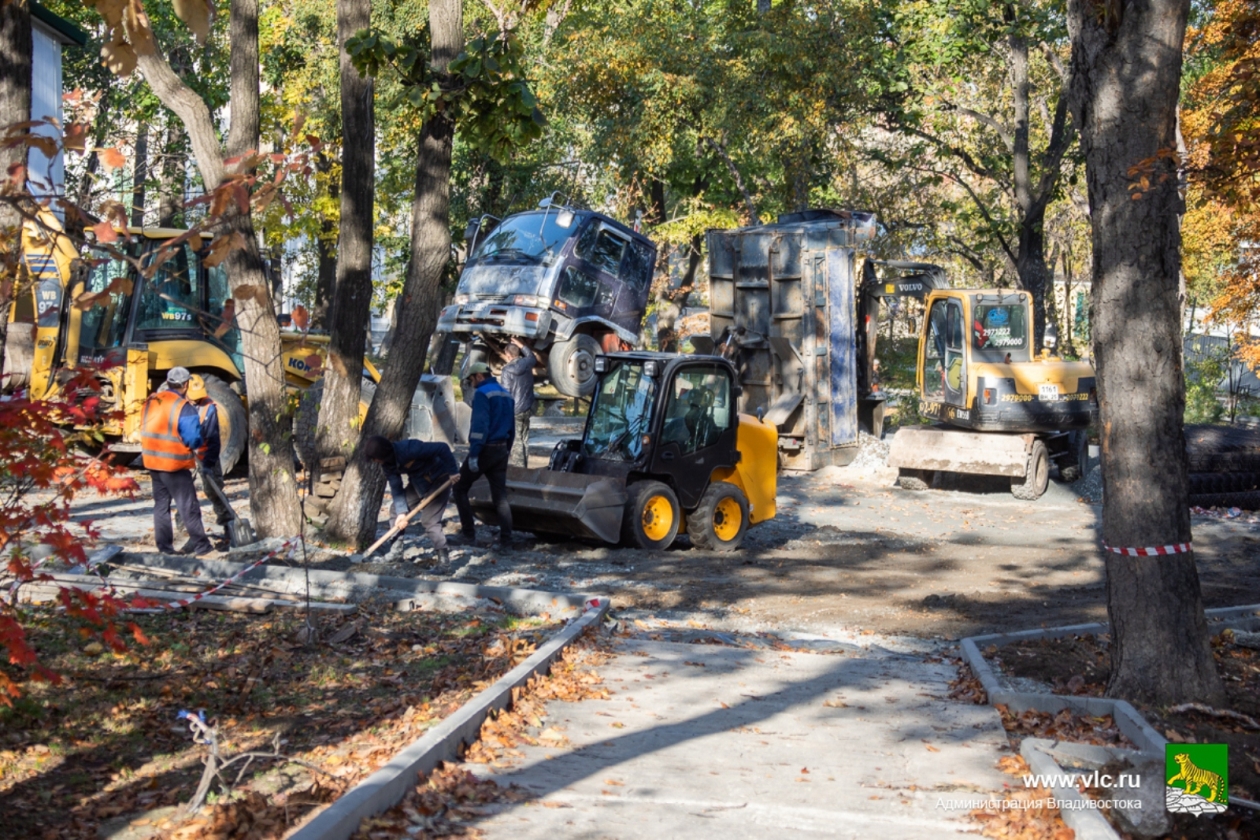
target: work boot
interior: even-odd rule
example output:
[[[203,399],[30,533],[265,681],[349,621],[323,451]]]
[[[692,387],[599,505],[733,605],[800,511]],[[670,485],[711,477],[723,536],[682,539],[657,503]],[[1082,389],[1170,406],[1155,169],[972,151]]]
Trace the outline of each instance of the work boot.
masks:
[[[195,540],[190,539],[180,547],[176,553],[182,555],[186,555],[193,554],[194,550],[197,546]]]
[[[475,532],[472,533],[462,532],[447,537],[448,543],[453,543],[457,545],[472,546],[476,546],[476,537]]]
[[[444,565],[450,563],[450,556],[448,548],[440,548],[436,550],[436,557],[438,565]]]
[[[502,533],[501,532],[496,542],[496,547],[502,550],[512,550],[515,546],[515,540],[513,534],[510,532],[506,534]]]

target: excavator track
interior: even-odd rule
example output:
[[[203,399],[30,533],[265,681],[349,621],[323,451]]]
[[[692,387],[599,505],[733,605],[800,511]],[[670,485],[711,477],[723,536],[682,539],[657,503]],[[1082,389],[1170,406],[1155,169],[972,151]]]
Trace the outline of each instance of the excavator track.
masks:
[[[1249,510],[1260,510],[1260,429],[1227,426],[1191,425],[1185,428],[1186,443],[1189,471],[1189,500],[1192,505],[1203,507],[1236,507]]]

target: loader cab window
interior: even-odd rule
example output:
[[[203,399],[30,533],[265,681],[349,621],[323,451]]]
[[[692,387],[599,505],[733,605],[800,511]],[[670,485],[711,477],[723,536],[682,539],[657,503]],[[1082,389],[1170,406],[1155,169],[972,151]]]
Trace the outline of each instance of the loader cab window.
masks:
[[[661,444],[677,443],[685,454],[689,454],[716,444],[722,434],[730,425],[732,408],[730,396],[730,378],[724,369],[715,366],[689,368],[678,373],[671,384],[661,437]]]
[[[226,346],[239,371],[244,371],[244,365],[241,347],[241,335],[235,317],[235,302],[228,305],[227,301],[232,300],[232,292],[225,267],[221,264],[207,268],[206,276],[209,294],[208,307],[209,317],[200,317],[202,329],[209,335],[215,336]]]
[[[169,251],[159,252],[155,250],[146,256],[146,261],[170,254],[152,276],[141,281],[142,287],[136,326],[136,331],[189,330],[198,328],[197,316],[202,309],[201,281],[197,256],[189,244],[182,244],[171,255]]]
[[[924,356],[922,367],[923,374],[923,398],[938,400],[944,397],[944,383],[947,325],[947,301],[942,300],[934,303],[928,316],[928,330],[923,352]]]
[[[90,269],[84,292],[75,301],[75,305],[84,310],[80,324],[79,363],[89,363],[107,351],[124,345],[133,285],[129,277],[130,265],[121,259],[106,259]]]
[[[1025,362],[1030,360],[1030,345],[1026,309],[1022,298],[1016,302],[1008,295],[999,302],[998,295],[981,295],[973,297],[971,335],[973,354],[977,361],[1002,362],[1009,353],[1013,362]]]
[[[649,432],[656,391],[656,385],[653,379],[645,374],[642,364],[621,362],[603,376],[595,393],[583,442],[583,450],[587,457],[626,462],[638,461],[643,451],[643,439]]]

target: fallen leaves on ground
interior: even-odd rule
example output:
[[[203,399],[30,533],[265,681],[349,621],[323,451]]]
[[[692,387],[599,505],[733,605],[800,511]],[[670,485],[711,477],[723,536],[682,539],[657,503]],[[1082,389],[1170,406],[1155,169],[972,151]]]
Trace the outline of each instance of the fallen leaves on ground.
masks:
[[[471,773],[453,764],[444,763],[420,782],[407,796],[401,804],[378,816],[365,819],[354,836],[357,840],[379,840],[390,837],[404,836],[421,840],[451,836],[482,837],[484,833],[467,823],[486,814],[489,806],[504,802],[519,802],[530,798],[527,793],[518,788],[502,787],[492,781],[479,779]]]
[[[219,730],[223,755],[267,749],[277,734],[285,741],[280,751],[328,774],[322,775],[282,761],[254,761],[246,777],[283,771],[292,781],[260,801],[245,781],[231,797],[189,819],[179,817],[161,825],[161,830],[182,840],[277,837],[319,803],[352,786],[531,653],[555,626],[493,614],[410,612],[364,606],[356,614],[319,623],[322,639],[341,638],[338,646],[294,644],[292,632],[302,617],[196,611],[136,618],[155,644],[121,654],[92,655],[64,622],[41,620],[33,623],[32,640],[49,662],[68,678],[60,688],[24,681],[22,702],[0,713],[0,796],[7,802],[0,828],[39,825],[43,836],[70,839],[97,837],[102,822],[188,801],[201,774],[206,747],[192,743],[187,726],[175,719],[180,709],[203,709]],[[0,665],[18,680],[25,675],[7,665]],[[239,763],[227,772],[234,779]]]
[[[1134,749],[1134,745],[1121,733],[1110,715],[1094,716],[1077,713],[1070,709],[1064,709],[1055,714],[1032,710],[1016,713],[1003,704],[998,704],[994,707],[1000,713],[1004,727],[1012,739],[1032,737],[1103,746],[1117,746]]]
[[[987,693],[984,688],[982,683],[974,674],[969,665],[963,664],[958,668],[958,677],[949,683],[949,699],[957,701],[979,705],[986,705],[988,701]]]
[[[1063,822],[1058,808],[1048,806],[1053,794],[1045,788],[1027,788],[1021,787],[1007,792],[1003,799],[994,801],[994,808],[974,809],[970,816],[982,825],[981,834],[986,837],[1008,840],[1073,840],[1076,833]],[[999,770],[1022,780],[1022,776],[1031,772],[1023,758],[1016,755],[1002,757],[997,764]]]

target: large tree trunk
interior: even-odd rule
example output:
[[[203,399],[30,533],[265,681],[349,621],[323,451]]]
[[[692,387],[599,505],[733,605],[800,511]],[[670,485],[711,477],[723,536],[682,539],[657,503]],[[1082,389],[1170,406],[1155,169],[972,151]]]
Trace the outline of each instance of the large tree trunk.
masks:
[[[301,532],[302,525],[294,467],[291,415],[287,403],[279,324],[250,213],[233,215],[229,227],[241,235],[242,247],[232,250],[225,261],[237,308],[237,322],[242,337],[249,410],[249,444],[250,510],[261,536],[294,536]],[[228,158],[258,150],[260,117],[258,0],[232,0],[229,26],[231,79],[230,126],[227,147]]]
[[[1180,307],[1178,299],[1180,256],[1179,206],[1175,162],[1158,154],[1175,149],[1175,122],[1189,0],[1131,0],[1127,3],[1068,0],[1074,110],[1085,156],[1093,241],[1093,337],[1099,391],[1104,499],[1101,534],[1106,545],[1120,548],[1189,544],[1191,537],[1183,427],[1184,394]],[[1219,702],[1224,692],[1213,662],[1193,553],[1132,557],[1106,552],[1108,608],[1112,632],[1110,694],[1163,706],[1186,701]],[[1135,200],[1129,169],[1147,164],[1150,189]]]
[[[249,409],[250,512],[261,536],[291,536],[299,533],[301,526],[291,438],[291,418],[287,407],[278,323],[250,214],[235,214],[224,221],[219,233],[239,236],[238,247],[230,251],[225,262],[237,307],[237,323],[242,336]],[[228,157],[257,148],[259,127],[258,0],[232,0],[230,34],[232,74]],[[159,100],[179,117],[185,127],[204,184],[211,190],[226,181],[224,157],[209,109],[204,100],[183,82],[160,53],[139,54],[139,67]]]
[[[337,274],[337,250],[335,241],[336,225],[331,219],[322,218],[320,224],[321,232],[316,242],[317,256],[317,271],[312,324],[321,329],[325,328],[336,286]],[[331,169],[332,161],[322,149],[317,155],[315,163],[317,170],[326,175]],[[329,179],[329,198],[340,201],[340,188],[335,180]]]
[[[163,147],[163,158],[161,163],[160,192],[158,203],[158,227],[176,227],[182,223],[186,179],[185,154],[184,148],[185,134],[182,126],[177,119],[168,118]]]
[[[0,6],[0,135],[8,124],[27,122],[30,118],[32,72],[31,68],[33,48],[30,9],[27,0],[10,0]],[[20,260],[20,234],[22,219],[16,207],[5,201],[0,203],[0,370],[3,370],[5,342],[7,338],[8,314],[18,280]],[[25,144],[16,144],[7,148],[0,148],[0,178],[7,180],[11,166],[26,163],[28,148]],[[19,191],[7,185],[0,188],[0,192],[5,198],[14,199]]]
[[[356,33],[370,26],[371,0],[338,0],[337,8],[340,69],[342,128],[342,172],[340,202],[340,225],[337,252],[337,277],[331,306],[324,319],[330,330],[329,364],[324,374],[324,385],[316,432],[316,449],[319,458],[351,454],[359,437],[358,418],[363,353],[372,297],[372,267],[375,134],[374,130],[373,81],[358,74],[344,45]]]
[[[424,125],[420,135],[411,225],[411,258],[405,280],[398,322],[406,327],[397,331],[384,374],[365,421],[364,436],[379,435],[394,439],[401,433],[413,394],[422,372],[431,332],[435,326],[443,274],[450,257],[449,204],[451,156],[455,125],[441,112]],[[382,470],[366,463],[357,449],[331,507],[328,531],[334,536],[363,546],[375,537],[384,484]],[[429,0],[433,69],[442,74],[463,48],[462,0]]]

